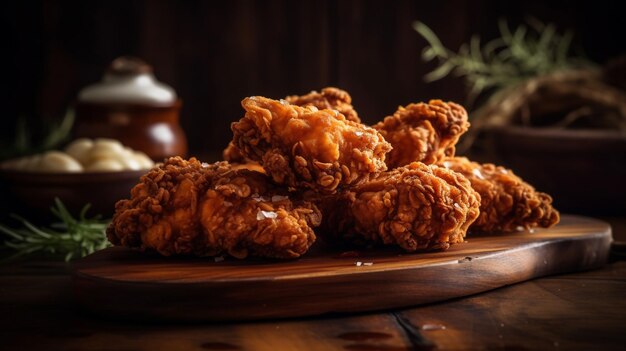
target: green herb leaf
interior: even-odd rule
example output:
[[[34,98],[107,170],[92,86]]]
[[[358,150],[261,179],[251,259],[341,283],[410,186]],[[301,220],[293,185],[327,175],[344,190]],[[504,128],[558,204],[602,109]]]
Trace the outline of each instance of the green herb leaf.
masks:
[[[110,246],[105,233],[109,221],[100,220],[96,217],[87,219],[86,214],[90,206],[89,204],[83,207],[78,219],[73,217],[61,201],[57,198],[51,210],[54,215],[59,218],[60,222],[52,223],[49,228],[37,227],[29,221],[17,215],[12,216],[21,223],[22,228],[14,229],[0,224],[0,232],[6,234],[5,247],[15,250],[16,252],[10,259],[39,252],[60,255],[67,261],[77,257],[81,257]]]
[[[444,47],[435,33],[423,23],[418,21],[413,23],[413,29],[426,40],[427,45],[422,51],[422,59],[427,62],[437,60],[439,65],[423,77],[426,81],[431,82],[444,78],[451,74],[464,78],[470,91],[470,97],[474,98],[486,91],[494,91],[514,85],[529,78],[580,65],[582,60],[570,58],[569,54],[572,37],[572,32],[559,33],[553,24],[545,24],[535,19],[528,19],[528,25],[519,25],[512,33],[505,20],[500,20],[498,24],[500,32],[500,37],[483,44],[478,36],[472,36],[470,42],[462,45],[456,53]]]

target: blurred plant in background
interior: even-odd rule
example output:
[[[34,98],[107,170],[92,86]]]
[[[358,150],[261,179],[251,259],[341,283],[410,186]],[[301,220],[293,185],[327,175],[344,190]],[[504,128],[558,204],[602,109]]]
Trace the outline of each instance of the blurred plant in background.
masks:
[[[44,152],[50,150],[59,148],[64,143],[69,141],[71,132],[75,119],[74,110],[67,110],[61,120],[36,126],[28,125],[26,118],[22,116],[18,118],[16,126],[15,135],[14,139],[0,149],[0,161],[19,157]],[[41,130],[40,136],[32,131]]]
[[[474,36],[456,52],[445,47],[434,32],[421,22],[415,21],[412,27],[428,42],[421,55],[425,62],[436,60],[439,65],[424,77],[428,83],[451,75],[462,77],[469,87],[468,102],[471,108],[476,101],[480,102],[470,116],[473,127],[461,145],[460,150],[467,149],[475,139],[478,132],[485,127],[514,125],[559,128],[600,129],[618,130],[626,134],[626,95],[624,77],[626,70],[626,60],[623,56],[602,68],[580,56],[572,56],[570,48],[574,35],[571,31],[559,32],[554,24],[545,24],[531,18],[526,25],[521,25],[511,31],[505,20],[499,21],[500,37],[482,44],[479,36]]]
[[[437,35],[423,23],[418,21],[414,23],[413,28],[430,44],[422,51],[422,58],[426,61],[438,60],[439,66],[424,77],[427,82],[435,81],[445,77],[452,73],[457,76],[464,77],[470,87],[470,97],[474,98],[478,95],[490,89],[499,89],[514,85],[531,78],[560,70],[577,67],[594,66],[591,62],[581,58],[569,57],[571,43],[573,35],[572,31],[567,31],[562,34],[557,32],[555,25],[551,24],[546,25],[537,20],[529,20],[529,25],[520,25],[512,33],[506,21],[502,19],[499,22],[500,37],[490,41],[481,46],[481,38],[475,34],[468,44],[463,44],[457,54],[443,46]]]

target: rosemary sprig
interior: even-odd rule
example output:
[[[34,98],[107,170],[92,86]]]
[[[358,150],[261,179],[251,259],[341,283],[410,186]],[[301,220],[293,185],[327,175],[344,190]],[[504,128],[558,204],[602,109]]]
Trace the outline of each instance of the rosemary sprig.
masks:
[[[436,59],[440,65],[424,77],[427,82],[439,80],[451,74],[464,78],[470,89],[469,100],[473,101],[478,95],[490,89],[496,90],[517,84],[533,77],[572,67],[591,64],[579,58],[571,58],[569,54],[573,33],[569,30],[560,35],[553,24],[546,25],[537,20],[530,19],[527,25],[520,25],[512,33],[504,19],[499,21],[500,37],[481,45],[480,37],[475,35],[471,38],[470,42],[462,45],[457,53],[445,47],[434,32],[422,22],[414,21],[413,27],[428,43],[422,53],[423,60],[428,62]]]
[[[84,256],[109,246],[105,233],[109,221],[101,220],[98,216],[89,219],[85,217],[90,205],[88,204],[83,207],[78,219],[74,218],[60,200],[57,198],[51,212],[61,221],[52,224],[50,228],[38,227],[22,217],[16,215],[12,216],[21,223],[23,227],[15,229],[0,224],[0,231],[8,236],[3,245],[16,251],[8,260],[34,253],[45,253],[64,256],[65,261]]]

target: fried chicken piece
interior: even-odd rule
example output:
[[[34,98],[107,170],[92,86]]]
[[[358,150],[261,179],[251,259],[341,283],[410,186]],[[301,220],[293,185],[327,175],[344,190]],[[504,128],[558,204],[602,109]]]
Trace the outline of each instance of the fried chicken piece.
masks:
[[[246,112],[245,117],[231,125],[234,136],[234,141],[245,157],[259,162],[276,183],[294,188],[307,188],[326,193],[333,193],[339,188],[355,184],[367,178],[368,174],[386,170],[385,154],[392,148],[375,129],[348,120],[340,113],[331,109],[319,110],[314,106],[301,107],[290,104],[283,100],[277,101],[262,97],[251,97],[243,100],[242,105]]]
[[[368,182],[359,185],[333,198],[329,196],[323,197],[319,203],[323,213],[322,233],[331,236],[331,240],[347,241],[351,243],[397,245],[410,252],[422,249],[446,249],[452,244],[462,242],[469,227],[479,215],[480,196],[473,190],[469,181],[460,174],[438,166],[415,162],[375,176]]]
[[[481,164],[471,161],[464,157],[451,157],[444,160],[441,165],[447,168],[460,173],[469,179],[473,187],[481,196],[480,216],[469,229],[473,232],[494,233],[515,231],[520,227],[528,229],[535,227],[551,227],[559,222],[559,213],[552,205],[552,198],[547,194],[537,191],[530,185],[514,174],[511,170],[491,164]]]
[[[435,163],[447,156],[454,156],[456,143],[461,135],[468,130],[469,126],[467,111],[461,106],[452,102],[447,103],[440,100],[431,100],[428,104],[424,103],[410,104],[405,107],[399,107],[395,113],[374,126],[393,147],[386,160],[387,165],[390,169],[406,165],[412,162],[423,162],[427,164]]]
[[[308,94],[300,96],[296,95],[288,96],[284,99],[292,105],[303,106],[313,106],[319,109],[333,109],[339,111],[348,120],[359,123],[360,121],[358,114],[351,104],[352,98],[346,91],[332,87],[326,87],[319,93],[316,91],[312,91]],[[231,141],[227,147],[223,152],[223,156],[224,160],[234,163],[247,163],[249,162],[235,144]]]
[[[112,222],[107,229],[107,236],[113,244],[146,250],[154,250],[166,256],[177,254],[207,256],[227,254],[241,259],[249,255],[278,258],[295,258],[305,253],[316,239],[312,228],[320,224],[321,215],[316,206],[307,201],[292,201],[286,192],[276,188],[270,182],[266,175],[245,169],[236,170],[226,162],[203,164],[193,158],[187,161],[176,156],[149,171],[131,191],[131,199],[118,201]]]
[[[333,109],[339,111],[348,120],[359,123],[361,122],[358,114],[351,104],[352,99],[348,92],[334,87],[326,87],[319,92],[313,91],[305,95],[300,96],[296,95],[288,96],[284,99],[292,105],[305,106],[313,106],[319,109]]]

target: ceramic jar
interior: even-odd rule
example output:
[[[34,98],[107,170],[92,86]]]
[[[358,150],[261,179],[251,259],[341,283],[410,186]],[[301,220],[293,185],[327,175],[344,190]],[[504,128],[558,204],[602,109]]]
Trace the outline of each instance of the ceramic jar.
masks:
[[[76,105],[76,121],[75,136],[93,138],[103,137],[117,139],[127,146],[144,152],[156,161],[161,161],[166,157],[178,155],[185,156],[187,149],[187,143],[185,135],[179,124],[179,116],[181,101],[172,88],[158,81],[154,76],[151,67],[140,59],[129,57],[120,57],[112,62],[101,82],[86,87],[80,91]]]

